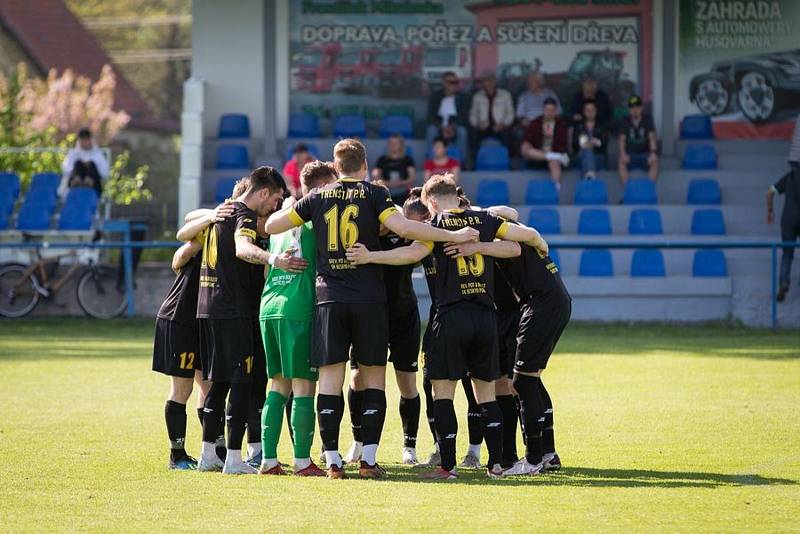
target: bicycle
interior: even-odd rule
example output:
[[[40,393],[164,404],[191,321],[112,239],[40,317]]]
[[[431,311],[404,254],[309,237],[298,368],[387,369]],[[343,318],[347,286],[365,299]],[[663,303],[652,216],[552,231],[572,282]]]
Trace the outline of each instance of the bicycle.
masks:
[[[12,318],[24,317],[32,311],[42,299],[51,300],[65,284],[82,270],[76,285],[77,301],[82,310],[89,316],[100,319],[108,319],[122,315],[127,305],[125,289],[117,269],[97,264],[92,256],[92,250],[77,250],[50,258],[43,258],[40,249],[31,254],[36,258],[30,265],[11,263],[0,266],[0,316]],[[63,258],[71,258],[73,262],[62,276],[53,279],[60,263]]]

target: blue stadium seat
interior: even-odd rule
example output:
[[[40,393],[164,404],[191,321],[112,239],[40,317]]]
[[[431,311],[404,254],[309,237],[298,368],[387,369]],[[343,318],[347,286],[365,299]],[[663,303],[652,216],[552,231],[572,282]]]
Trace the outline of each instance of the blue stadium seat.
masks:
[[[313,114],[303,113],[294,113],[290,115],[287,137],[302,137],[317,138],[321,137],[321,131],[319,125],[319,120],[317,116]]]
[[[683,169],[698,170],[712,170],[717,168],[717,155],[714,146],[709,144],[691,144],[686,147],[682,165]]]
[[[319,159],[319,151],[317,145],[314,144],[304,143],[308,149],[309,153],[316,159]],[[295,145],[287,147],[287,153],[286,151],[285,162],[292,158],[295,149]]]
[[[681,130],[680,134],[682,139],[714,139],[712,124],[710,117],[706,115],[686,115],[681,123]]]
[[[662,252],[657,249],[640,249],[634,251],[631,262],[630,273],[632,277],[665,277],[666,273],[664,259]]]
[[[398,134],[406,138],[412,138],[414,133],[413,128],[413,123],[410,117],[406,115],[386,115],[381,120],[379,130],[380,137],[387,138],[393,135]]]
[[[559,194],[555,184],[551,179],[532,179],[527,182],[525,200],[526,204],[539,205],[557,205],[559,202]]]
[[[476,165],[475,169],[479,171],[492,171],[509,170],[510,166],[510,162],[508,150],[506,147],[498,145],[499,146],[482,146],[478,151],[476,159]]]
[[[558,268],[560,272],[561,271],[561,267],[560,256],[557,250],[551,248],[549,251],[549,257],[551,258]]]
[[[47,189],[43,187],[35,189],[31,188],[26,194],[22,205],[30,203],[47,205],[50,209],[51,212],[57,202],[57,197],[56,190],[52,189]]]
[[[98,203],[98,196],[96,191],[92,188],[84,187],[72,188],[68,191],[65,201],[64,208],[75,206],[88,210],[94,213]]]
[[[446,151],[448,156],[461,162],[463,161],[463,156],[458,147],[454,143],[448,146]]]
[[[606,249],[589,249],[582,252],[580,260],[579,271],[579,276],[596,277],[610,277],[614,276],[612,257],[610,251]]]
[[[548,208],[532,208],[529,214],[528,225],[534,228],[543,234],[561,234],[560,216],[559,213],[556,209]]]
[[[59,230],[90,230],[92,226],[95,210],[91,210],[87,207],[74,204],[70,205],[65,205],[59,216],[58,227]]]
[[[22,231],[39,231],[48,230],[50,226],[50,219],[52,212],[52,207],[48,205],[35,202],[25,202],[19,211],[16,228]]]
[[[504,180],[481,180],[478,185],[476,200],[477,205],[485,208],[490,206],[505,205],[510,204],[508,185]]]
[[[14,173],[6,172],[2,172],[0,175],[0,190],[5,190],[9,191],[12,195],[15,200],[18,197],[20,192],[20,180],[18,175]]]
[[[15,204],[16,199],[11,190],[4,189],[0,188],[0,211],[6,211],[4,210],[12,211]]]
[[[630,235],[659,235],[663,234],[662,218],[660,212],[655,209],[635,209],[630,212],[628,231]]]
[[[218,147],[215,167],[218,169],[246,169],[250,167],[248,148],[244,145],[222,145]]]
[[[578,230],[578,234],[589,235],[612,235],[612,230],[611,221],[609,213],[606,209],[583,209],[579,215]]]
[[[693,260],[692,273],[694,277],[728,277],[727,263],[725,255],[723,251],[718,249],[700,249],[695,252]]]
[[[581,180],[577,182],[574,198],[574,205],[608,204],[608,197],[607,188],[605,182],[598,180]]]
[[[630,179],[626,184],[623,196],[623,204],[658,204],[656,187],[654,182],[647,178],[639,178],[637,179]]]
[[[687,193],[687,204],[721,204],[721,189],[716,179],[707,179],[699,178],[697,179],[692,179],[689,185]]]
[[[61,180],[61,176],[56,173],[40,173],[33,176],[29,190],[40,189],[44,189],[51,190],[55,193],[57,190]]]
[[[483,139],[482,138],[480,145],[481,147],[486,146],[501,146],[502,142],[498,138],[494,137],[487,137]]]
[[[367,133],[365,120],[362,116],[355,114],[343,114],[334,118],[333,135],[336,137],[365,137]]]
[[[7,230],[10,219],[11,214],[11,210],[6,208],[0,207],[0,231]]]
[[[220,117],[218,129],[218,138],[250,138],[250,129],[249,120],[247,116],[243,114],[225,114]]]
[[[692,235],[726,235],[726,228],[722,212],[718,209],[699,209],[694,212],[691,223],[691,231]]]
[[[238,179],[237,177],[227,177],[221,178],[217,181],[215,192],[215,201],[218,203],[224,202],[224,201],[232,196],[232,192],[234,188],[235,184]]]

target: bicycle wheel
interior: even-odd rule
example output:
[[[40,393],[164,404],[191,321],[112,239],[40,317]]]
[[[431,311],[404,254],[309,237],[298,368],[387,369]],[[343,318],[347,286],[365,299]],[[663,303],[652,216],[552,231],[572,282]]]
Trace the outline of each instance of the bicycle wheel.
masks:
[[[36,307],[40,296],[36,288],[34,277],[26,274],[28,267],[18,264],[8,264],[0,267],[0,315],[11,318],[23,317],[28,314]]]
[[[109,319],[121,315],[125,309],[127,304],[124,286],[117,287],[117,274],[115,270],[110,268],[93,266],[80,276],[77,286],[77,299],[80,306],[87,315],[100,319]]]

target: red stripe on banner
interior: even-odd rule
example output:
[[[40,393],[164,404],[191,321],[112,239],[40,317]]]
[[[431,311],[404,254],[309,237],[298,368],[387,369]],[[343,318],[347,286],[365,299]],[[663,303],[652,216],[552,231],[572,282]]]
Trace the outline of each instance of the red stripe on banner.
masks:
[[[794,126],[794,122],[786,122],[757,125],[747,122],[713,121],[714,138],[719,139],[780,139],[787,140],[791,138]]]

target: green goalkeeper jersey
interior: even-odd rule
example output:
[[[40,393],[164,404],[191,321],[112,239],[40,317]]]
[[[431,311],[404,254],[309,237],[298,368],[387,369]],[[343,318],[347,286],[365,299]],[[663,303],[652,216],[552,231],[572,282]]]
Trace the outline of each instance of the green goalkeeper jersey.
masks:
[[[261,298],[260,311],[260,319],[274,319],[278,318],[302,321],[311,321],[315,304],[315,287],[316,267],[315,263],[316,249],[315,235],[310,222],[278,235],[270,236],[269,255],[282,253],[291,248],[296,249],[295,255],[308,260],[308,266],[302,273],[290,273],[273,266],[269,271]]]

